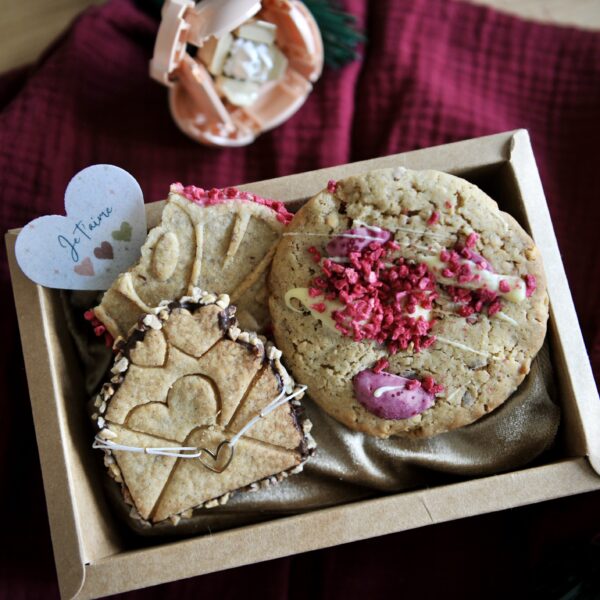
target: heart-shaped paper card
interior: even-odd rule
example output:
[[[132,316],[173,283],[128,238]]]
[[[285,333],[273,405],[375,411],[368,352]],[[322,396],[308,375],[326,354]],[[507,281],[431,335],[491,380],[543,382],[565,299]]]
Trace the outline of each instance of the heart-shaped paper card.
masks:
[[[81,171],[70,181],[65,193],[65,216],[54,215],[37,218],[23,228],[16,241],[16,258],[25,275],[37,283],[50,288],[81,290],[106,290],[118,275],[130,267],[139,258],[141,246],[146,238],[147,229],[142,190],[136,180],[124,170],[114,165],[92,165]]]

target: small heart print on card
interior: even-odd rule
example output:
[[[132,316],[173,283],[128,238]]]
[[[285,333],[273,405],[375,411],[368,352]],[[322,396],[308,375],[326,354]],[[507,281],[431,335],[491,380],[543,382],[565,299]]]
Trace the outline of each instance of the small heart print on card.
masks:
[[[16,244],[16,255],[19,265],[27,277],[46,287],[77,290],[107,290],[116,277],[136,262],[147,233],[146,218],[142,191],[136,180],[124,170],[112,165],[93,165],[81,171],[70,181],[65,193],[65,216],[53,215],[40,217],[26,225],[19,234]]]
[[[111,260],[114,258],[113,249],[112,245],[108,241],[103,241],[99,247],[94,248],[94,256],[99,259]]]
[[[93,266],[91,259],[87,256],[81,263],[77,265],[73,268],[74,272],[78,274],[78,275],[91,277],[95,274]]]
[[[112,231],[112,239],[119,241],[130,241],[131,239],[132,230],[131,226],[127,221],[123,221],[119,229],[115,231]]]

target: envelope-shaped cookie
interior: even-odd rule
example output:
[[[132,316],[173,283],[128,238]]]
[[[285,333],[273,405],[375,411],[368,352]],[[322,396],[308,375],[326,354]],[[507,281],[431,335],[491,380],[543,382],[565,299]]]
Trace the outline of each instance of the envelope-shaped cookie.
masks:
[[[192,186],[185,187],[174,183],[163,211],[160,224],[150,231],[141,251],[141,258],[137,264],[117,278],[93,312],[115,338],[124,337],[142,314],[150,312],[161,300],[172,300],[191,293],[195,286],[228,294],[238,307],[238,318],[243,328],[253,331],[262,331],[269,321],[266,286],[266,275],[277,244],[285,226],[292,216],[280,202],[268,200],[233,188],[206,190]]]
[[[95,418],[106,453],[105,461],[113,477],[123,485],[125,499],[129,497],[142,519],[157,522],[201,506],[226,502],[230,494],[265,479],[280,480],[300,468],[315,445],[308,433],[310,424],[301,417],[297,402],[285,402],[264,416],[255,418],[276,400],[285,398],[295,385],[279,361],[280,352],[272,346],[266,347],[256,335],[239,331],[226,295],[218,297],[195,290],[192,297],[167,304],[155,314],[148,314],[132,332],[128,340],[120,343],[110,382],[105,384],[95,402]],[[192,458],[182,456],[181,448],[195,448],[200,456]],[[167,454],[153,454],[158,447]]]

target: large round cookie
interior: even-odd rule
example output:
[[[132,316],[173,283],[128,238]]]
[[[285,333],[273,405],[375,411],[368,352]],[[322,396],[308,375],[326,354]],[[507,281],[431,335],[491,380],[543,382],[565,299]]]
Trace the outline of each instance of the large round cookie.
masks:
[[[376,171],[334,183],[306,203],[293,220],[276,251],[270,278],[270,307],[276,339],[295,377],[308,384],[311,397],[326,411],[348,427],[382,437],[393,435],[430,436],[471,423],[501,405],[528,374],[531,361],[543,343],[548,315],[548,300],[540,253],[518,223],[481,190],[464,180],[444,173],[397,168]]]

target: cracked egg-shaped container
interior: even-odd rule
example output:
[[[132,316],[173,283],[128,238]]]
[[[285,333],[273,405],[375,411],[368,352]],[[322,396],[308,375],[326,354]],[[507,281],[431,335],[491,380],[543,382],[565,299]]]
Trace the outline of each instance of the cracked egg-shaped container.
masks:
[[[301,107],[321,73],[323,65],[323,43],[317,24],[308,9],[299,0],[204,0],[196,4],[190,0],[167,0],[163,6],[161,22],[150,66],[150,76],[168,87],[170,111],[178,127],[195,141],[209,145],[230,147],[243,146],[252,142],[258,135],[283,123]]]

